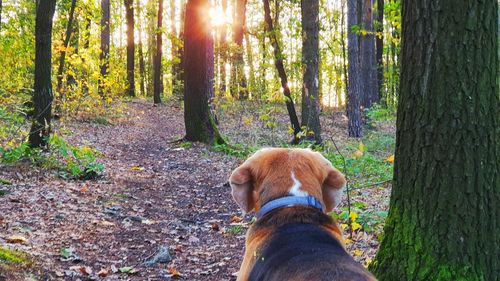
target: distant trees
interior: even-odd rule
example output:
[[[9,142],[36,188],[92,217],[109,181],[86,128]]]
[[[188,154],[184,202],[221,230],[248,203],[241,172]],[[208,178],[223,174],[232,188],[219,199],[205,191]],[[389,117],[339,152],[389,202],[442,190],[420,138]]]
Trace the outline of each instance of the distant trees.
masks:
[[[347,0],[348,4],[347,3],[348,22],[347,26],[348,34],[348,89],[347,102],[348,130],[348,136],[357,138],[362,137],[362,130],[361,107],[360,109],[361,101],[361,81],[360,62],[359,37],[354,30],[354,27],[358,25],[358,11],[359,7],[358,0]]]
[[[184,38],[184,72],[185,76],[184,99],[184,116],[186,132],[185,139],[189,141],[198,141],[213,144],[225,142],[220,135],[209,105],[212,99],[213,95],[214,59],[214,49],[213,40],[211,32],[211,23],[207,13],[210,4],[210,0],[188,0],[186,6]]]
[[[279,76],[283,93],[285,97],[285,101],[288,113],[290,118],[291,126],[293,130],[294,138],[294,142],[298,142],[297,137],[301,130],[298,118],[296,114],[295,107],[293,100],[291,96],[291,92],[288,83],[288,78],[285,71],[283,60],[283,55],[280,47],[278,42],[278,38],[276,34],[271,16],[271,12],[270,7],[269,0],[263,0],[266,26],[266,32],[270,39],[274,54],[274,58],[275,66]]]
[[[72,32],[73,32],[73,24],[76,5],[77,0],[72,0],[71,2],[71,6],[70,8],[68,21],[65,34],[63,45],[64,48],[61,51],[60,57],[59,60],[59,64],[57,74],[57,87],[56,89],[58,93],[61,93],[62,89],[63,79],[63,75],[65,63],[65,59],[67,51],[66,51],[69,45]]]
[[[234,10],[233,27],[233,39],[235,46],[232,56],[231,85],[231,94],[235,97],[241,99],[247,99],[249,94],[247,87],[247,82],[244,70],[244,55],[243,41],[245,29],[246,19],[246,6],[247,0],[235,0]]]
[[[134,28],[135,24],[134,17],[134,11],[133,0],[124,0],[126,14],[127,36],[127,95],[133,97],[135,96],[135,80],[134,76],[135,72],[135,49]]]
[[[56,0],[46,0],[38,2],[36,9],[35,44],[35,75],[33,100],[34,108],[34,116],[29,135],[29,145],[35,148],[42,147],[46,148],[51,129],[51,121],[53,96],[51,80],[52,64],[52,52],[51,48],[52,44],[52,32],[53,18],[55,11]]]
[[[321,143],[321,128],[319,116],[320,112],[319,87],[319,0],[301,0],[302,29],[302,60],[303,76],[302,99],[302,127],[305,127],[306,138],[314,140],[317,143]]]
[[[99,83],[99,93],[103,98],[107,90],[105,90],[106,86],[106,78],[108,74],[109,64],[110,37],[110,0],[101,0],[101,42],[100,65],[100,71],[101,77]]]
[[[162,66],[162,32],[163,10],[163,0],[158,0],[157,26],[156,33],[156,43],[155,54],[153,58],[153,72],[154,94],[153,92],[154,103],[157,104],[161,103],[161,96],[163,92]]]
[[[371,269],[380,280],[500,280],[500,240],[498,236],[500,232],[500,108],[498,81],[498,0],[463,2],[445,1],[437,8],[432,1],[403,1],[400,99],[398,103],[397,131],[394,178],[389,214],[386,222],[384,238]]]

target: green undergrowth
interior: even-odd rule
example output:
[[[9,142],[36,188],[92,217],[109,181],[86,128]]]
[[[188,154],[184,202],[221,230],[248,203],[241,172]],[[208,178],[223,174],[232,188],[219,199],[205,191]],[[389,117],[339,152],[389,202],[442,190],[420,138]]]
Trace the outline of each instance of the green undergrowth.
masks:
[[[13,164],[20,161],[25,160],[47,169],[52,169],[58,171],[59,175],[64,178],[70,178],[86,180],[95,178],[102,174],[104,168],[103,164],[98,162],[98,157],[100,154],[97,150],[88,146],[75,146],[71,145],[59,135],[53,134],[49,140],[49,150],[43,150],[30,148],[26,142],[14,147],[6,148],[0,147],[0,162],[7,164]]]
[[[0,263],[5,263],[23,265],[27,265],[30,261],[28,254],[20,251],[14,250],[4,247],[0,246]]]

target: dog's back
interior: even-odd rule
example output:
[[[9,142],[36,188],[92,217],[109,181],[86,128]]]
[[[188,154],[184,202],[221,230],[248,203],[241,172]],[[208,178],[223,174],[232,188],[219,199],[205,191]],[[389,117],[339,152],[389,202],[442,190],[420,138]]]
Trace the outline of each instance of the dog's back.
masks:
[[[351,280],[374,280],[360,265],[354,262],[352,258],[344,249],[340,242],[327,231],[318,225],[298,223],[283,225],[271,235],[256,258],[256,262],[249,276],[249,280],[253,281],[304,280],[314,281]]]

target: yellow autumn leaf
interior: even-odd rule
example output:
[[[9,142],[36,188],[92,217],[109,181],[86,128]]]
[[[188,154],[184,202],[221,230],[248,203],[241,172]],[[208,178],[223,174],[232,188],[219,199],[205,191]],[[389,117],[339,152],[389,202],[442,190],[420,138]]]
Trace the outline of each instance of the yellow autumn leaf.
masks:
[[[359,229],[361,229],[362,226],[358,223],[354,221],[352,223],[352,230],[355,231]]]
[[[351,221],[355,222],[358,217],[357,213],[353,211],[352,210],[349,214],[349,218],[351,219]]]
[[[343,230],[344,230],[349,226],[347,224],[341,223],[340,225]]]
[[[352,252],[354,256],[361,256],[363,254],[363,250],[358,249],[354,249]]]
[[[131,167],[130,170],[138,171],[143,170],[145,169],[143,167],[133,166],[135,167]]]
[[[345,238],[344,240],[344,244],[347,245],[352,243],[353,241],[350,239],[349,238]],[[347,225],[346,226],[347,228]]]
[[[392,164],[394,164],[395,157],[394,155],[390,155],[390,156],[386,158],[386,162],[388,162]]]
[[[252,124],[253,120],[251,117],[243,117],[243,121],[245,125],[250,126]]]
[[[358,146],[358,150],[362,152],[363,153],[364,153],[366,149],[365,145],[361,142],[360,142]]]
[[[13,235],[9,237],[8,236],[7,241],[8,243],[19,244],[27,244],[28,241],[27,240],[25,237],[18,235]]]

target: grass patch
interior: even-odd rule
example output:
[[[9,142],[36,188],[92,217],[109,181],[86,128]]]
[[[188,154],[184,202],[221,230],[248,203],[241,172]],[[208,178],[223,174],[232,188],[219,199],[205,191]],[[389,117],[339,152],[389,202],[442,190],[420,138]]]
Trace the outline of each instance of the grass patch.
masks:
[[[232,235],[238,235],[243,233],[243,229],[242,226],[238,225],[234,225],[236,226],[229,226],[226,230],[226,232]]]
[[[3,247],[0,247],[0,262],[3,262],[15,264],[24,265],[28,264],[30,260],[29,261],[28,254],[27,254],[23,252]]]
[[[257,148],[247,147],[243,145],[239,144],[232,145],[228,144],[217,144],[213,146],[213,150],[219,152],[221,152],[227,155],[236,157],[241,159],[245,159],[246,158],[250,155],[257,150]]]

